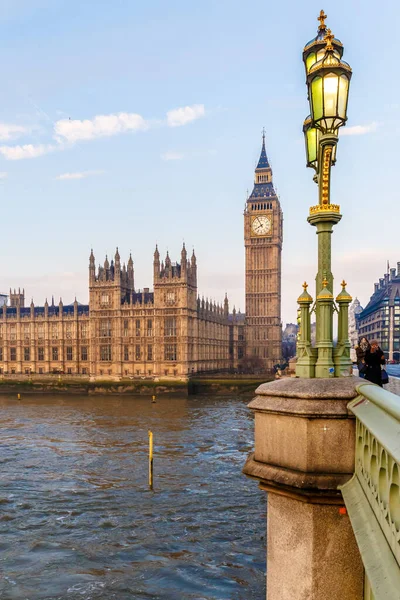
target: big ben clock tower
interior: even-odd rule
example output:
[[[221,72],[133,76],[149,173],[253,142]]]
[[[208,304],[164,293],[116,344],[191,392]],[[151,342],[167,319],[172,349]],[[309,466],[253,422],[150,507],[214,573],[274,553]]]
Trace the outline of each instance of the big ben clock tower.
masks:
[[[245,265],[246,279],[245,283],[246,305],[245,336],[247,357],[260,357],[264,362],[266,371],[281,361],[281,254],[283,235],[283,216],[279,200],[274,189],[271,169],[265,149],[265,133],[263,133],[261,154],[255,172],[254,188],[247,200],[244,215]]]

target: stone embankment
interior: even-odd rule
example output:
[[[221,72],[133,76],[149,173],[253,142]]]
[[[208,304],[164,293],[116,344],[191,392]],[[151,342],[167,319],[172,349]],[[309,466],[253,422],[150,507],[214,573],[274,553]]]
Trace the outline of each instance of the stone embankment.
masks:
[[[80,394],[103,394],[156,395],[179,395],[186,396],[190,394],[253,394],[257,387],[270,378],[266,376],[223,376],[197,377],[187,380],[165,379],[123,379],[119,380],[103,379],[94,380],[87,377],[81,377],[64,375],[44,376],[3,376],[0,380],[0,394],[26,393],[31,394],[63,393]]]

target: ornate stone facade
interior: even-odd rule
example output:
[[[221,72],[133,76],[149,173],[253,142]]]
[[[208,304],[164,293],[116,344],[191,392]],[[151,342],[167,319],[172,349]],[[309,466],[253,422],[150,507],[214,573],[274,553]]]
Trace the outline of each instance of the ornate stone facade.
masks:
[[[379,279],[379,283],[374,283],[374,292],[371,297],[369,302],[362,312],[357,315],[358,335],[367,337],[368,340],[376,339],[388,360],[400,361],[400,262],[397,262],[397,268],[388,268],[387,272],[384,277]]]
[[[24,307],[24,293],[10,293],[10,305],[0,308],[0,374],[36,374],[59,373],[116,379],[139,377],[159,378],[172,377],[184,379],[194,373],[235,369],[243,351],[243,321],[237,313],[229,314],[228,297],[221,305],[197,296],[197,263],[194,251],[189,261],[183,245],[180,263],[172,263],[168,254],[164,262],[160,262],[159,250],[155,249],[153,266],[154,292],[145,287],[142,291],[135,290],[133,261],[131,255],[126,268],[121,262],[118,250],[110,264],[107,258],[96,272],[94,255],[92,251],[89,260],[89,305],[80,305],[76,300],[72,305],[64,306],[61,300],[57,306],[46,303],[43,307]]]
[[[236,370],[242,358],[256,357],[266,371],[281,361],[281,259],[283,218],[279,200],[273,187],[272,172],[265,150],[265,136],[263,136],[262,150],[255,174],[254,188],[246,203],[244,218],[244,230],[246,261],[246,315],[229,311],[228,298],[220,304],[199,297],[197,291],[197,263],[195,253],[188,259],[184,244],[179,263],[172,263],[168,254],[162,263],[156,246],[153,264],[153,289],[136,290],[132,257],[123,266],[117,249],[114,259],[96,268],[92,250],[89,261],[89,305],[82,305],[77,302],[65,306],[61,299],[58,305],[45,303],[43,307],[25,307],[25,291],[10,293],[10,305],[0,306],[0,376],[61,373],[119,380],[126,378],[186,378],[195,373]]]
[[[246,294],[246,309],[245,332],[247,357],[254,356],[263,360],[266,370],[270,370],[276,364],[281,362],[282,351],[281,342],[282,337],[281,312],[281,255],[283,236],[283,215],[278,197],[274,189],[272,171],[265,151],[265,135],[263,134],[262,150],[255,172],[255,179],[253,191],[247,200],[244,215],[245,260],[246,276],[245,290]]]

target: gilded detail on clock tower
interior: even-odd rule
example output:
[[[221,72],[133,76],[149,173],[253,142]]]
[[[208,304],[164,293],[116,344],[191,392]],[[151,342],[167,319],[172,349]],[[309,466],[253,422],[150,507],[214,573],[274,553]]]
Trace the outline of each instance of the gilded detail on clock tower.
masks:
[[[281,255],[283,235],[283,216],[279,200],[274,189],[272,172],[265,149],[265,134],[263,133],[261,154],[255,171],[254,188],[247,200],[244,215],[246,316],[245,325],[246,353],[248,357],[257,357],[265,362],[265,369],[270,369],[276,364],[281,362]]]

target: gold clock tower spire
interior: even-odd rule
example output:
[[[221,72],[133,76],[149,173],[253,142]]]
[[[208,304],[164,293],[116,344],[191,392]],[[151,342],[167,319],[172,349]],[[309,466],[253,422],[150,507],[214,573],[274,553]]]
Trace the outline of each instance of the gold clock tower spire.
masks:
[[[281,362],[281,254],[283,234],[282,230],[283,218],[280,203],[274,188],[272,170],[266,153],[265,142],[265,132],[263,129],[261,154],[255,171],[254,188],[247,200],[244,215],[246,317],[245,326],[246,352],[247,358],[256,357],[254,362],[263,363],[266,370],[272,369],[274,365]]]

